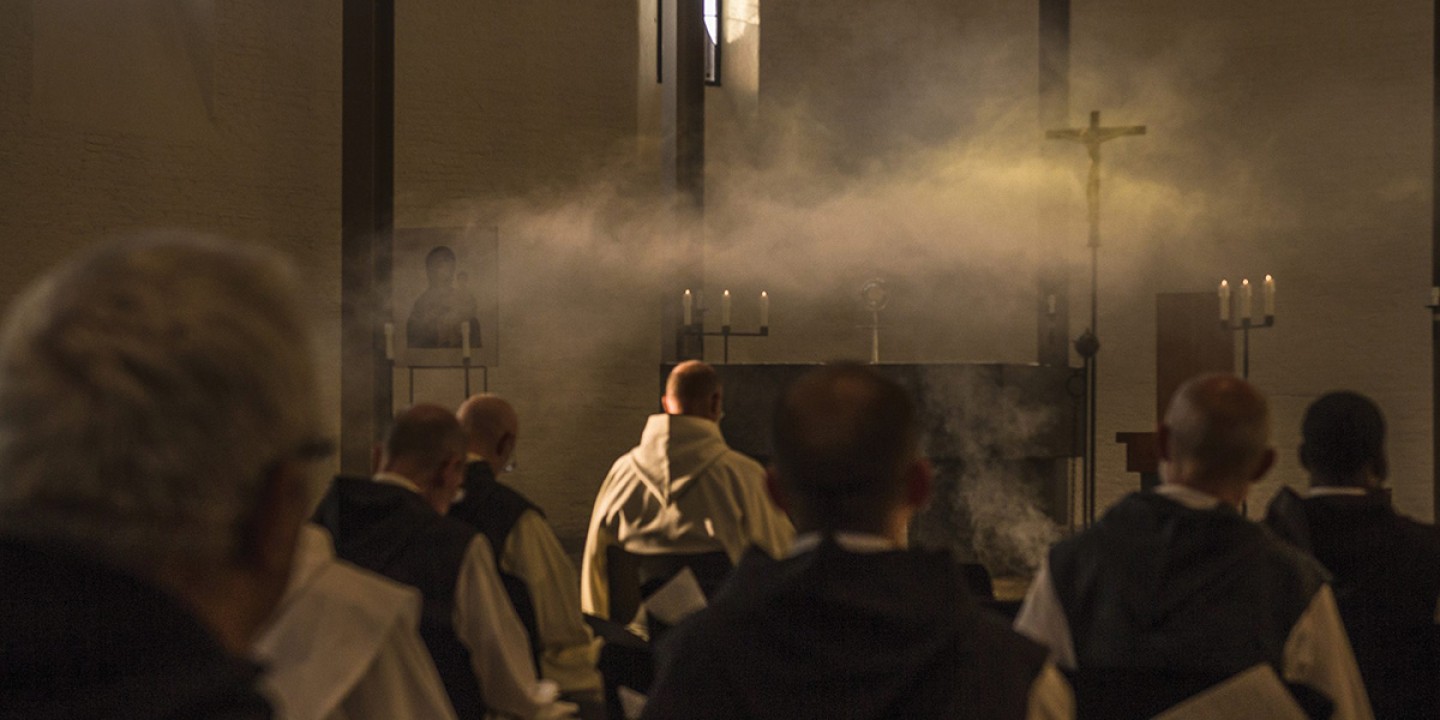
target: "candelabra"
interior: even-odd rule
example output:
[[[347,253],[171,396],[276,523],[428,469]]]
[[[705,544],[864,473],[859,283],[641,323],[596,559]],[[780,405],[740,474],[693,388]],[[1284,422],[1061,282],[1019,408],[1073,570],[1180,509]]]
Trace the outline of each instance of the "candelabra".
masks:
[[[1253,295],[1249,279],[1243,279],[1239,300],[1241,306],[1238,321],[1232,321],[1232,300],[1228,280],[1221,280],[1218,293],[1220,307],[1220,322],[1222,327],[1232,332],[1240,332],[1242,339],[1242,378],[1248,380],[1250,363],[1250,330],[1273,327],[1275,323],[1275,283],[1272,275],[1266,275],[1264,282],[1264,310],[1263,319],[1257,323],[1253,318]]]
[[[687,289],[682,297],[683,322],[679,332],[683,335],[722,338],[722,363],[729,364],[729,343],[731,337],[769,337],[769,297],[767,292],[760,292],[760,326],[758,331],[739,331],[732,328],[731,321],[731,294],[729,290],[723,291],[721,313],[721,327],[718,332],[705,330],[703,318],[707,309],[703,304],[703,295],[698,305],[691,291]]]

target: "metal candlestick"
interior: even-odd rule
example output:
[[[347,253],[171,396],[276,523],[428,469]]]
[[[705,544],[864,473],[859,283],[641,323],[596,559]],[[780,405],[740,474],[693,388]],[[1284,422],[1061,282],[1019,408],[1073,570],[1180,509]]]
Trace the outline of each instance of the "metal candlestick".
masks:
[[[693,316],[692,322],[682,324],[678,331],[679,337],[722,337],[723,363],[728,365],[730,337],[769,337],[768,314],[768,293],[761,292],[761,315],[762,323],[758,330],[753,332],[734,330],[730,324],[724,324],[718,332],[706,331],[704,327],[704,317],[707,309],[703,304],[703,293],[692,297],[687,289],[684,304],[685,317],[689,318]],[[729,311],[729,291],[725,291],[724,319],[728,319]],[[698,303],[691,305],[698,299]]]
[[[1240,332],[1242,339],[1242,379],[1248,379],[1249,375],[1250,343],[1250,330],[1273,327],[1275,323],[1274,315],[1265,315],[1261,323],[1256,323],[1249,317],[1244,317],[1235,325],[1228,319],[1219,321],[1223,327],[1233,332]]]
[[[1220,322],[1222,327],[1232,332],[1240,332],[1242,336],[1242,378],[1249,379],[1250,333],[1251,328],[1266,328],[1274,326],[1275,286],[1273,276],[1266,274],[1263,283],[1263,298],[1264,310],[1263,321],[1257,323],[1252,318],[1253,288],[1248,278],[1241,282],[1239,301],[1242,313],[1233,313],[1236,299],[1232,297],[1228,281],[1222,279],[1218,291],[1220,303]],[[1238,324],[1232,323],[1231,318],[1238,315],[1239,319]]]
[[[880,328],[879,315],[888,303],[888,291],[885,285],[885,280],[876,278],[869,281],[863,286],[860,295],[871,312],[872,318],[872,324],[861,327],[871,330],[872,348],[870,364],[880,364]]]
[[[731,337],[769,337],[769,325],[760,327],[758,331],[752,332],[739,331],[733,330],[730,325],[723,325],[718,332],[705,331],[702,323],[698,322],[682,326],[680,332],[686,335],[706,337],[722,337],[723,357],[723,363],[728,365],[729,351],[729,342]]]

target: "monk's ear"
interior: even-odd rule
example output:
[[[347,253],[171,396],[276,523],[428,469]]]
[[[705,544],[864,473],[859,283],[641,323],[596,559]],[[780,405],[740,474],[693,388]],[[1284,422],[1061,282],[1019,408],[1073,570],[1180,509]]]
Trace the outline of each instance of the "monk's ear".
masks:
[[[770,498],[775,505],[787,514],[790,512],[789,502],[776,468],[773,464],[766,467],[766,476],[765,485],[767,493]]]
[[[1172,461],[1170,446],[1170,428],[1166,425],[1162,423],[1157,426],[1156,437],[1155,436],[1157,458],[1161,461]]]

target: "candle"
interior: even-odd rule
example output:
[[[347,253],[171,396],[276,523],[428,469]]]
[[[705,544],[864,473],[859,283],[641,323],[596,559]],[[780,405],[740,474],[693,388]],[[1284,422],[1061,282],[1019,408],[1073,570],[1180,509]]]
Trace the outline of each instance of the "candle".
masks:
[[[1229,322],[1231,315],[1231,293],[1228,281],[1222,279],[1219,285],[1218,291],[1220,320],[1223,322]]]
[[[387,360],[394,360],[394,332],[395,328],[393,323],[384,323],[385,345],[385,356]]]
[[[1057,297],[1054,293],[1047,295],[1047,314],[1052,316],[1056,314],[1057,310]]]
[[[682,301],[683,313],[683,325],[688,326],[693,324],[693,314],[694,300],[693,295],[690,289],[685,289]]]
[[[769,321],[769,297],[766,291],[760,292],[760,327],[768,327]]]
[[[1275,282],[1272,276],[1268,274],[1265,277],[1263,289],[1264,293],[1263,295],[1264,313],[1266,317],[1271,317],[1275,315]]]
[[[468,321],[461,322],[462,348],[462,358],[468,361],[471,357],[470,324]]]
[[[1242,280],[1241,297],[1241,319],[1250,319],[1253,314],[1253,297],[1252,288],[1247,278]]]
[[[727,326],[731,325],[731,294],[729,290],[724,290],[722,298],[721,321],[721,326]]]

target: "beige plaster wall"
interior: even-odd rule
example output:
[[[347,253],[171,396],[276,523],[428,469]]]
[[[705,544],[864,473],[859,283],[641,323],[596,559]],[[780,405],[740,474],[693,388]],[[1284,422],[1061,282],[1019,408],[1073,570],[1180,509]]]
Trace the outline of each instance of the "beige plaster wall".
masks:
[[[565,543],[573,549],[581,544],[596,490],[614,458],[634,444],[653,402],[658,352],[658,310],[642,276],[631,277],[628,257],[657,240],[614,216],[630,213],[632,186],[645,184],[636,174],[638,11],[630,0],[577,3],[558,0],[479,4],[465,0],[426,0],[397,7],[396,72],[396,222],[399,227],[497,227],[500,323],[491,339],[499,341],[499,364],[489,372],[489,390],[511,399],[522,419],[517,471],[506,478],[543,508]],[[456,406],[465,394],[459,370],[418,383],[416,398]],[[409,400],[402,380],[397,386],[397,408]]]
[[[326,331],[322,359],[331,398],[338,397],[339,228],[340,14],[338,5],[316,2],[138,0],[125,3],[97,3],[74,0],[5,0],[0,3],[0,187],[0,234],[5,261],[0,263],[0,302],[8,302],[27,282],[80,247],[100,239],[156,229],[187,229],[272,245],[294,254],[310,281],[315,309]]]

